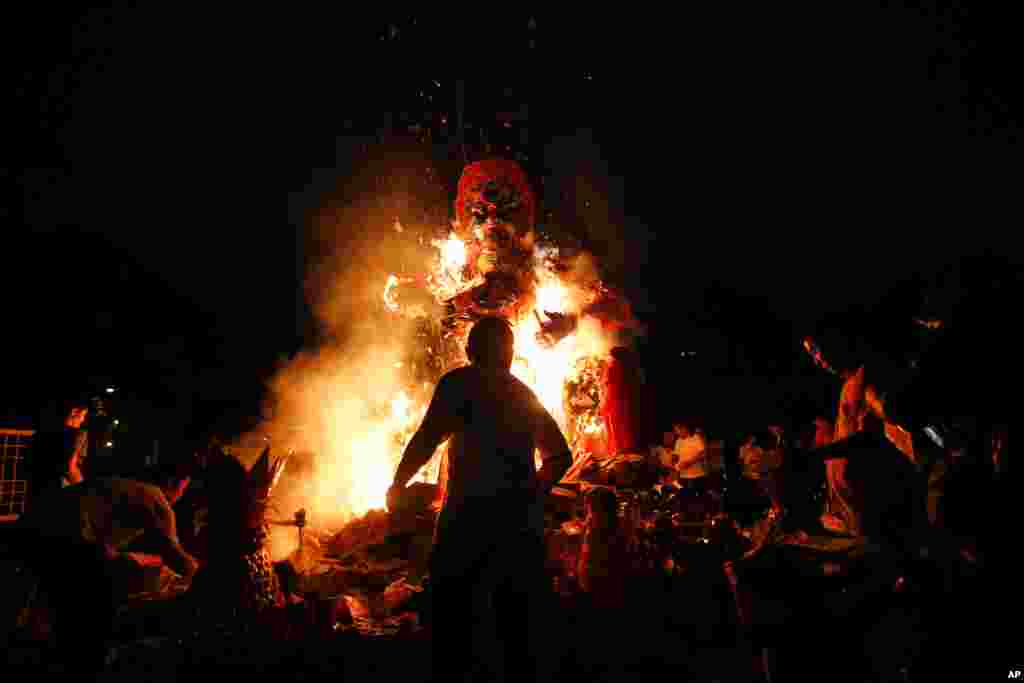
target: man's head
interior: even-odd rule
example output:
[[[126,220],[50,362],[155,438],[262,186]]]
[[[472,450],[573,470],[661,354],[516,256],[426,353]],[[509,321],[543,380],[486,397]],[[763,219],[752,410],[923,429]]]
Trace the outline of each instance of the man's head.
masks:
[[[64,424],[67,427],[78,429],[82,428],[88,415],[88,406],[81,403],[72,403],[66,414]]]
[[[510,325],[506,320],[494,317],[488,317],[480,320],[476,323],[470,332],[467,345],[467,354],[474,365],[510,370],[514,356],[514,336]]]
[[[862,422],[862,428],[864,432],[884,436],[885,432],[885,422],[873,412],[869,410],[864,415]]]
[[[38,429],[45,431],[57,432],[63,428],[80,429],[86,428],[86,423],[90,409],[89,400],[85,394],[77,393],[70,393],[60,397],[56,397],[43,406],[38,416]]]

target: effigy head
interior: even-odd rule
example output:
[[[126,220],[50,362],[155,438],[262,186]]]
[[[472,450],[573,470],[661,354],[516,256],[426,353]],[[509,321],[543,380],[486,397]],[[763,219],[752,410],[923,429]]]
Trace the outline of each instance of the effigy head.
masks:
[[[484,227],[488,225],[511,225],[520,234],[532,231],[536,216],[536,200],[525,172],[519,164],[513,161],[500,159],[488,159],[471,164],[465,168],[459,182],[455,208],[456,217],[461,225],[468,228]]]

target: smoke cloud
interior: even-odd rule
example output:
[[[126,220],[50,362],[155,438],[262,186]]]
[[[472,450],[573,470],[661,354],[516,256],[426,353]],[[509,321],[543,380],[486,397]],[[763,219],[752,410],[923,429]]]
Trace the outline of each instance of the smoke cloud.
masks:
[[[446,232],[449,200],[444,184],[427,159],[413,148],[386,143],[366,146],[351,170],[338,170],[335,186],[305,199],[306,295],[317,321],[317,335],[306,350],[281,361],[269,384],[263,422],[257,432],[240,438],[236,447],[245,460],[253,457],[243,445],[268,437],[275,451],[295,450],[274,496],[275,519],[289,518],[300,508],[307,509],[312,527],[333,529],[368,508],[381,507],[403,445],[396,437],[395,424],[418,426],[418,418],[395,398],[409,386],[402,366],[414,341],[415,325],[385,313],[383,295],[388,276],[425,274],[436,254],[429,240]],[[273,527],[271,553],[277,559],[291,553],[298,540],[294,528]],[[429,314],[437,304],[427,296],[420,302]]]

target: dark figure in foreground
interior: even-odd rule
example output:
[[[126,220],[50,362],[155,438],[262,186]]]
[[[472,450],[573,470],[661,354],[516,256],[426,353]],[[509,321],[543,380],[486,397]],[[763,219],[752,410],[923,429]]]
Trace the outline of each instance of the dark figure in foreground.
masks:
[[[87,453],[87,433],[84,429],[88,414],[88,404],[85,400],[72,399],[64,402],[61,408],[60,420],[51,425],[43,424],[33,440],[33,450],[30,462],[31,492],[32,497],[44,495],[54,490],[80,483],[85,479],[84,472]]]
[[[501,319],[485,317],[472,328],[466,349],[472,364],[449,372],[440,380],[426,416],[407,447],[388,493],[388,509],[400,512],[407,483],[431,457],[438,446],[450,438],[448,449],[449,467],[447,489],[436,532],[430,572],[434,606],[434,681],[463,681],[473,665],[470,646],[492,608],[505,657],[505,679],[511,681],[534,681],[540,676],[537,611],[545,596],[543,525],[544,500],[572,463],[571,452],[557,425],[532,392],[510,373],[514,352],[513,330]],[[545,461],[538,472],[534,458],[535,449],[540,449]]]
[[[190,578],[198,568],[195,559],[183,549],[178,539],[173,506],[190,483],[190,473],[186,466],[167,466],[155,472],[151,483],[119,478],[93,479],[55,491],[34,500],[31,510],[21,519],[22,553],[26,562],[38,577],[55,611],[54,638],[60,662],[66,669],[96,675],[104,666],[107,640],[111,637],[115,610],[115,588],[110,577],[117,574],[117,564],[136,561],[121,551],[145,533],[152,538],[154,551],[171,570]]]

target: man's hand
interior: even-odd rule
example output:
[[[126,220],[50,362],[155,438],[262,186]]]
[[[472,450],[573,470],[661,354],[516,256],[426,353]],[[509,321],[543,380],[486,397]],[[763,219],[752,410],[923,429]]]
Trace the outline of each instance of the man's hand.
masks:
[[[570,452],[567,451],[559,456],[551,458],[545,459],[541,468],[537,473],[537,479],[538,493],[543,499],[550,495],[552,490],[561,480],[572,464],[572,457]]]

